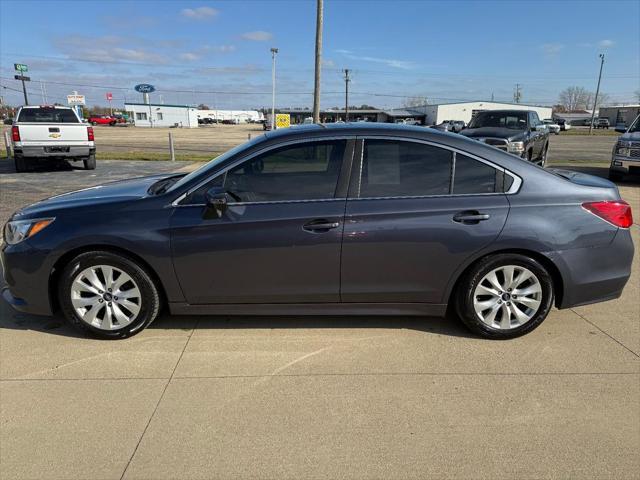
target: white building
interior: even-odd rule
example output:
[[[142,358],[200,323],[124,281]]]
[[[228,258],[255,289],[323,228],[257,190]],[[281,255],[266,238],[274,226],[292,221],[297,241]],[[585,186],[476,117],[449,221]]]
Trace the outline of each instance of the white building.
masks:
[[[194,107],[186,105],[178,105],[134,103],[125,103],[125,109],[133,120],[136,127],[173,127],[198,128],[198,110]]]
[[[425,116],[425,125],[432,125],[439,124],[446,120],[461,120],[468,123],[476,113],[488,110],[528,110],[535,111],[541,120],[552,117],[552,108],[539,106],[511,103],[504,103],[485,101],[478,101],[476,102],[465,102],[428,105],[417,107],[411,107],[411,110],[422,112]]]
[[[199,119],[203,119],[207,118],[218,121],[229,120],[239,123],[256,122],[264,120],[264,116],[262,113],[255,110],[197,110],[197,115]]]

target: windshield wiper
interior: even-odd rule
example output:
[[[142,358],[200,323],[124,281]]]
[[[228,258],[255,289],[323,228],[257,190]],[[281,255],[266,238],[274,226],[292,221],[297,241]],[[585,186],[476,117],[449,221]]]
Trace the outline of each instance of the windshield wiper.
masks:
[[[148,194],[153,195],[158,195],[163,193],[167,191],[169,187],[175,183],[181,178],[186,175],[183,173],[170,176],[159,180],[153,183],[147,190]]]

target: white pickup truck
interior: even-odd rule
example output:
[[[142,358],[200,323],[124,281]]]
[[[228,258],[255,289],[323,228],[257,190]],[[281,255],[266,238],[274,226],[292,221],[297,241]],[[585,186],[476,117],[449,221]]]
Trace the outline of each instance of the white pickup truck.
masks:
[[[30,165],[38,161],[47,159],[60,160],[83,161],[85,169],[94,170],[96,166],[94,134],[93,127],[89,126],[82,122],[71,108],[60,106],[24,106],[19,109],[12,127],[12,145],[16,171],[21,172],[26,171]]]

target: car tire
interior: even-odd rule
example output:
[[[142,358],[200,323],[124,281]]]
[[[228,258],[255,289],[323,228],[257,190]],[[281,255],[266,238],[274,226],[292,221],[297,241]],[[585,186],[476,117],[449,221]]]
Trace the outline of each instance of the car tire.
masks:
[[[608,176],[609,180],[616,182],[622,181],[624,179],[624,175],[618,172],[613,170],[609,170]]]
[[[96,126],[97,124],[97,122],[91,122],[91,125]]]
[[[83,160],[84,168],[87,170],[95,170],[96,166],[96,159],[95,154],[90,155],[90,156]]]
[[[27,161],[24,157],[20,155],[21,156],[15,156],[14,159],[15,169],[17,173],[22,173],[27,171],[28,170],[27,165]]]
[[[526,158],[528,162],[532,162],[533,160],[533,150],[529,149],[526,154]]]
[[[65,266],[61,274],[58,289],[59,304],[66,320],[75,328],[102,339],[116,339],[127,338],[140,332],[155,320],[160,310],[161,303],[158,288],[148,272],[133,260],[125,256],[106,251],[89,251],[79,255]],[[111,288],[107,278],[111,270]],[[118,292],[127,298],[118,298]]]
[[[456,311],[460,319],[473,332],[487,339],[510,339],[526,334],[538,327],[548,315],[553,304],[553,281],[545,267],[533,258],[518,254],[496,254],[482,259],[467,272],[458,284],[455,300]],[[495,278],[502,289],[498,290],[489,278]],[[503,273],[511,271],[513,281],[509,283],[508,276]],[[518,296],[513,299],[514,292],[524,292]],[[525,279],[517,284],[519,278]]]

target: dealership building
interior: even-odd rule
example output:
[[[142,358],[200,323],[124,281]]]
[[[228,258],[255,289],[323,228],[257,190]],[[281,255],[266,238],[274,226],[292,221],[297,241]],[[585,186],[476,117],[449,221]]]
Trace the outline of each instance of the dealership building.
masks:
[[[441,123],[446,120],[461,120],[467,123],[474,117],[476,113],[489,110],[526,110],[535,111],[541,120],[552,117],[552,108],[548,107],[515,103],[505,103],[486,101],[477,101],[473,102],[461,102],[437,104],[411,108],[410,110],[420,112],[424,114],[424,125],[436,125]]]
[[[195,107],[186,105],[174,105],[147,103],[125,103],[125,109],[134,123],[135,127],[173,127],[198,128],[198,111]]]
[[[485,101],[477,101],[473,102],[465,102],[447,103],[381,110],[377,109],[353,109],[349,111],[349,121],[362,121],[392,123],[409,119],[418,121],[421,125],[436,125],[448,120],[461,120],[468,123],[476,113],[489,110],[527,110],[535,111],[540,119],[552,118],[552,108],[543,106]],[[320,111],[321,122],[327,123],[345,119],[345,111],[341,109],[332,109]],[[304,109],[293,109],[289,110],[277,110],[281,113],[287,113],[291,115],[291,124],[303,123],[305,119],[311,118],[311,111]]]
[[[613,126],[621,124],[629,127],[633,121],[640,113],[640,105],[624,105],[622,106],[618,106],[600,107],[598,114],[598,118],[607,118],[611,126]]]

